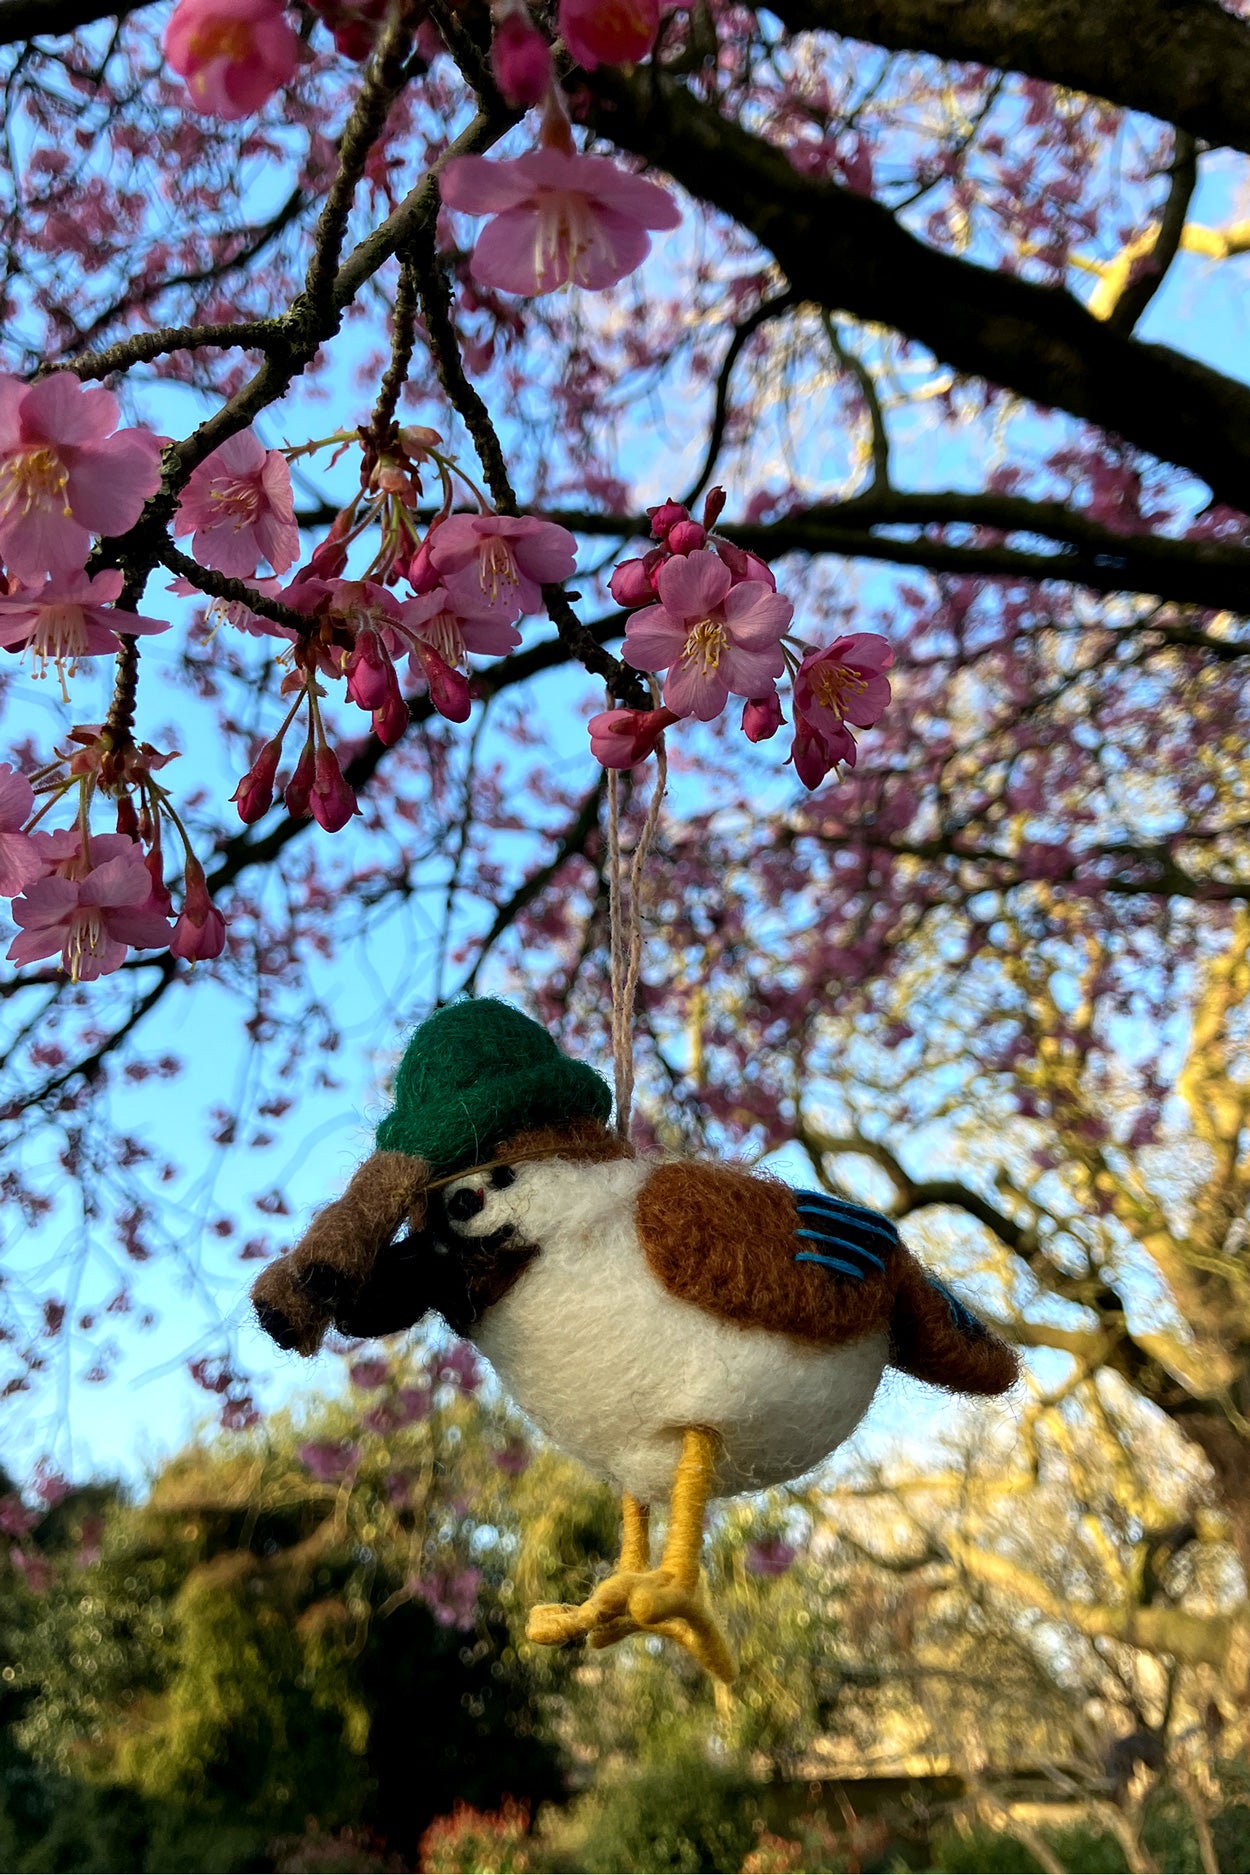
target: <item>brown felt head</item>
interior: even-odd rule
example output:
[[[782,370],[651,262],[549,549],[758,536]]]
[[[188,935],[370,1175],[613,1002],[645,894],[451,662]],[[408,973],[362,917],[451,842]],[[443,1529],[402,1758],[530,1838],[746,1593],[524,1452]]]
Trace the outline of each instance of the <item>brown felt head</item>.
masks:
[[[281,1346],[309,1356],[315,1352],[336,1314],[368,1281],[378,1256],[405,1222],[415,1235],[424,1228],[430,1171],[425,1162],[398,1151],[377,1151],[360,1166],[342,1196],[319,1210],[298,1245],[263,1271],[250,1291],[261,1327]]]

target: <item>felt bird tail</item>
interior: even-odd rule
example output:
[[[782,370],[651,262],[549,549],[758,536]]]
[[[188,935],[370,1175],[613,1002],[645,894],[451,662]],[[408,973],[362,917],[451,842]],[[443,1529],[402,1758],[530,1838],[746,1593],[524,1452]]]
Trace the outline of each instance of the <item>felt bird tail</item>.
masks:
[[[350,1335],[389,1332],[386,1328],[358,1325],[363,1301],[374,1302],[371,1287],[379,1258],[405,1221],[413,1235],[424,1229],[430,1169],[425,1161],[400,1151],[376,1151],[359,1167],[341,1198],[320,1209],[297,1246],[266,1268],[250,1291],[261,1328],[282,1347],[306,1356],[315,1353],[331,1322]]]
[[[952,1291],[905,1250],[890,1323],[890,1364],[923,1381],[961,1393],[993,1396],[1007,1391],[1019,1376],[1016,1352],[978,1318]]]

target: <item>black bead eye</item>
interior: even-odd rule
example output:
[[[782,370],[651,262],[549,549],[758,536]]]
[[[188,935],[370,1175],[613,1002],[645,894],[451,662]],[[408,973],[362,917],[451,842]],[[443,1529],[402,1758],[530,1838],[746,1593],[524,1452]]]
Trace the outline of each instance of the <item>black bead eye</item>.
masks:
[[[446,1212],[449,1219],[456,1222],[467,1221],[484,1209],[485,1201],[484,1193],[478,1189],[466,1187],[458,1190],[450,1195],[446,1202]]]
[[[490,1181],[492,1188],[498,1190],[507,1188],[515,1181],[516,1173],[510,1165],[500,1165],[493,1168],[490,1174]]]

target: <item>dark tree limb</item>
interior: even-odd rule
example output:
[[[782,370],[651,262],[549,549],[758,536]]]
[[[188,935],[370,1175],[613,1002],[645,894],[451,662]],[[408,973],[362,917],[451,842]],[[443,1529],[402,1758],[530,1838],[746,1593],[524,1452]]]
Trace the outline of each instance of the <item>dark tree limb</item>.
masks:
[[[1208,143],[1250,151],[1250,29],[1214,0],[777,0],[768,7],[788,28],[827,30],[894,50],[924,51],[942,59],[972,62],[1058,84],[1170,122]]]
[[[597,72],[590,114],[596,130],[673,175],[690,193],[731,216],[774,256],[796,294],[823,308],[885,326],[922,345],[947,366],[1092,424],[1207,483],[1218,501],[1250,511],[1250,388],[1162,345],[1147,344],[1109,329],[1074,296],[937,251],[907,231],[886,207],[833,183],[801,177],[783,151],[740,128],[661,72]]]

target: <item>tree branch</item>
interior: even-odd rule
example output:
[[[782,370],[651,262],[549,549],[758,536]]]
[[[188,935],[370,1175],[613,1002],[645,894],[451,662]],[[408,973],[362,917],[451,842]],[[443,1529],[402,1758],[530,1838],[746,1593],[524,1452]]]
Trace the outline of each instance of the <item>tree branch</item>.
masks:
[[[1220,501],[1250,511],[1250,388],[1164,346],[1148,345],[1111,330],[1071,294],[939,252],[908,232],[885,207],[835,184],[802,177],[782,151],[745,131],[662,73],[596,72],[590,118],[598,131],[667,170],[691,193],[730,215],[774,256],[796,293],[818,305],[890,328],[922,344],[949,366],[1086,421],[1202,478]]]
[[[895,50],[925,51],[948,61],[970,61],[1061,85],[1170,122],[1207,142],[1250,152],[1250,33],[1243,21],[1209,0],[1043,0],[849,0],[770,0],[770,9],[791,30],[823,29]]]

